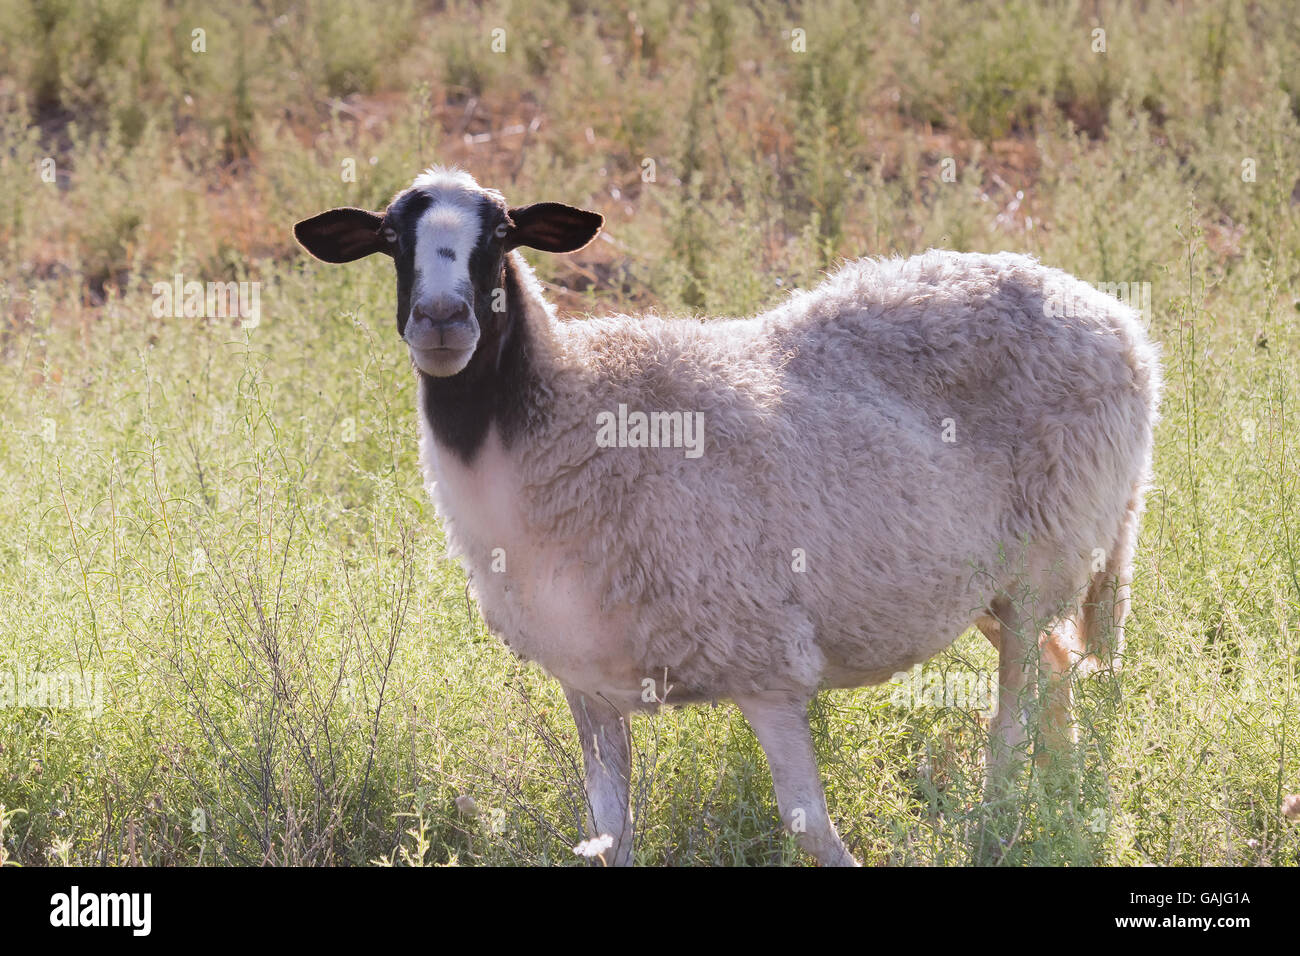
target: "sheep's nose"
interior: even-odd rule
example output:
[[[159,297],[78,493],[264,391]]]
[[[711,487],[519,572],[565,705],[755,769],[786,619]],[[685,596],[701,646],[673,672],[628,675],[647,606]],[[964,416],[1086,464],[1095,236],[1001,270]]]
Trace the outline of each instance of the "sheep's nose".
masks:
[[[462,299],[441,299],[432,301],[419,303],[413,308],[412,317],[417,323],[428,323],[435,328],[467,322],[470,316],[469,304]]]
[[[414,305],[404,332],[404,338],[408,345],[417,350],[429,350],[440,349],[463,350],[472,349],[476,344],[479,332],[470,304],[466,299],[457,297],[426,299]]]

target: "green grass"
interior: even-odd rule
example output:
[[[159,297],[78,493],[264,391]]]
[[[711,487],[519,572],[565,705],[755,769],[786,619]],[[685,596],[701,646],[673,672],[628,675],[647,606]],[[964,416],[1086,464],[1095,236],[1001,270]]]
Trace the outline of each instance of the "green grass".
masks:
[[[534,259],[563,308],[600,313],[643,308],[741,315],[770,305],[848,256],[909,254],[930,247],[1026,251],[1091,281],[1150,283],[1152,334],[1162,345],[1167,385],[1123,673],[1081,687],[1082,746],[1073,784],[1026,776],[1006,864],[1291,864],[1300,862],[1300,828],[1281,814],[1283,797],[1300,790],[1300,448],[1297,184],[1300,137],[1300,18],[1293,4],[866,3],[450,3],[436,14],[402,1],[362,15],[343,2],[222,7],[148,0],[0,0],[0,471],[0,675],[87,674],[101,691],[102,709],[8,705],[0,716],[0,863],[573,863],[581,809],[576,735],[555,681],[510,657],[469,605],[417,472],[412,375],[392,327],[392,276],[380,261],[334,271],[307,261],[290,240],[292,222],[334,204],[379,206],[427,163],[456,161],[518,202],[552,198],[602,210],[612,239],[572,258]],[[965,865],[978,839],[983,719],[969,707],[904,706],[885,687],[823,695],[813,713],[832,813],[852,850],[867,864]],[[806,862],[780,833],[763,754],[730,705],[670,711],[634,725],[640,860],[661,864]],[[261,282],[261,321],[154,318],[152,285],[186,279]],[[989,671],[993,650],[967,634],[925,674]],[[493,29],[506,29],[506,52],[490,52]],[[1107,53],[1092,52],[1094,28],[1106,29]],[[193,29],[205,29],[206,53],[192,52]]]

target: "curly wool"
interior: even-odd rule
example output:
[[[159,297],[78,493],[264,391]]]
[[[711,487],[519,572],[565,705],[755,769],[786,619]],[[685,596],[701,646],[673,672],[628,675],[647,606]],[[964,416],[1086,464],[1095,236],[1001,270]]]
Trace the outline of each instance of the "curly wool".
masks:
[[[1017,595],[1048,629],[1053,618],[1083,620],[1082,600],[1105,579],[1126,587],[1143,490],[1148,477],[1159,390],[1158,358],[1132,309],[1064,273],[1017,254],[979,255],[934,250],[909,259],[850,261],[821,284],[754,318],[703,321],[646,316],[559,320],[528,266],[514,253],[539,383],[528,433],[482,466],[504,474],[450,476],[462,491],[436,495],[452,548],[464,561],[485,619],[508,643],[570,685],[630,707],[648,705],[641,688],[648,677],[671,704],[786,688],[798,692],[879,682],[939,652],[984,614],[998,595]],[[688,459],[679,448],[598,447],[597,416],[624,406],[645,411],[701,412],[704,424],[704,455]],[[528,547],[514,547],[509,575],[493,575],[490,561],[513,519]],[[430,481],[444,482],[453,467],[439,456],[425,428],[423,458]],[[1071,649],[1076,657],[1098,652],[1095,621]]]

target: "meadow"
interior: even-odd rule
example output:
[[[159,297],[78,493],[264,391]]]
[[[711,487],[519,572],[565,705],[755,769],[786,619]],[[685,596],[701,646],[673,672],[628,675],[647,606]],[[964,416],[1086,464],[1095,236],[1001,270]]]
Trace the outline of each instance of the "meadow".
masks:
[[[574,257],[529,256],[564,311],[752,315],[849,258],[914,254],[931,247],[1023,251],[1138,302],[1164,355],[1166,388],[1122,670],[1081,686],[1081,739],[1068,788],[1027,771],[1002,865],[1297,865],[1300,854],[1300,620],[1300,163],[1300,7],[1288,1],[806,2],[289,2],[208,4],[187,0],[0,0],[0,863],[28,865],[579,864],[581,751],[557,682],[513,657],[483,626],[444,542],[416,464],[414,377],[394,329],[392,267],[376,260],[336,270],[310,260],[291,239],[294,221],[337,204],[379,208],[426,165],[455,162],[517,202],[554,199],[602,211],[606,237]],[[812,713],[831,813],[850,849],[868,865],[968,865],[977,844],[991,646],[973,631],[901,684],[823,694]],[[637,859],[655,865],[806,863],[780,829],[764,756],[738,711],[729,706],[672,709],[634,724]],[[158,290],[181,283],[256,283],[256,314],[186,314]]]

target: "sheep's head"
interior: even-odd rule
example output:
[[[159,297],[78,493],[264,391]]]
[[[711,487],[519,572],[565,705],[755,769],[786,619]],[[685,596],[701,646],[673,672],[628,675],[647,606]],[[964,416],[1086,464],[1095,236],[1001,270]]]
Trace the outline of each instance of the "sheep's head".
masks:
[[[505,255],[519,245],[559,253],[577,251],[594,239],[604,222],[599,214],[558,203],[546,202],[511,208],[499,192],[481,187],[463,171],[434,168],[417,177],[411,187],[398,194],[382,213],[349,207],[335,208],[295,224],[294,233],[301,245],[316,258],[332,263],[349,262],[379,252],[393,257],[397,275],[397,327],[418,369],[438,378],[456,375],[470,363],[486,332],[500,340],[507,317],[504,287]]]

